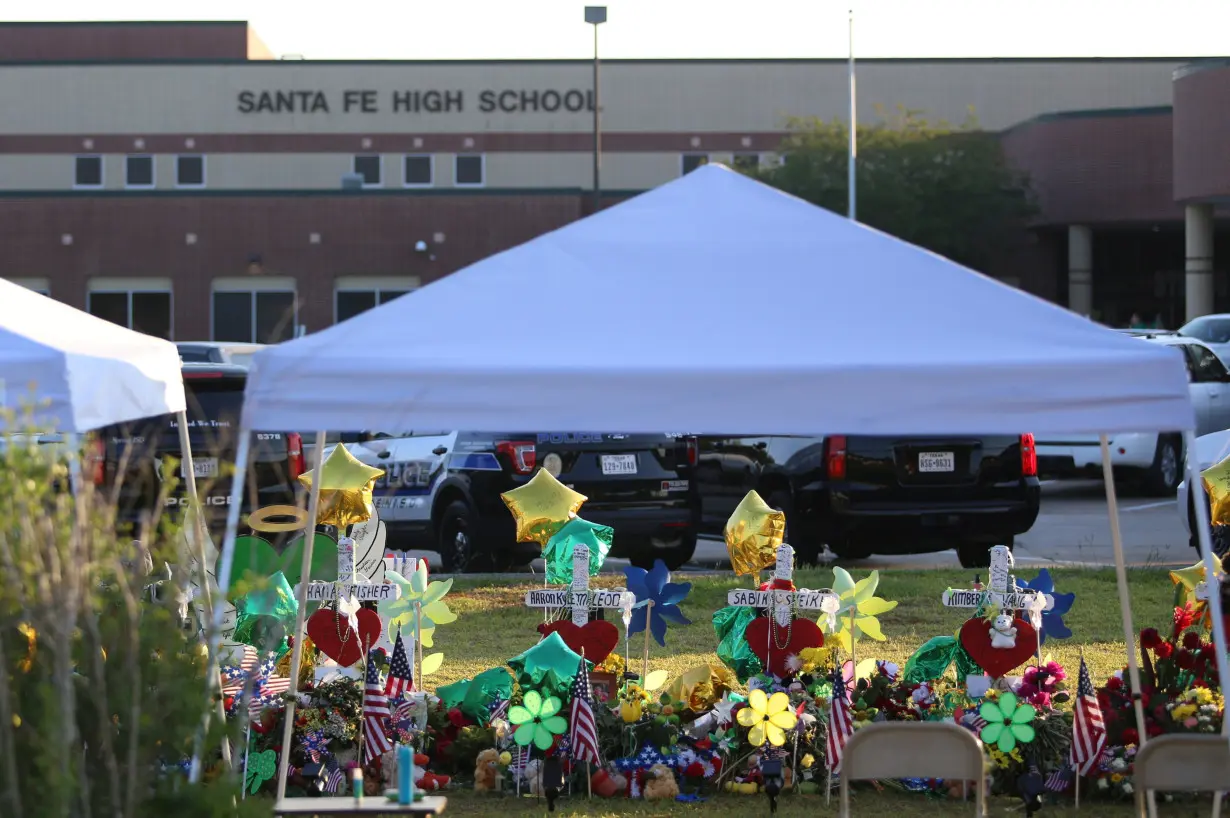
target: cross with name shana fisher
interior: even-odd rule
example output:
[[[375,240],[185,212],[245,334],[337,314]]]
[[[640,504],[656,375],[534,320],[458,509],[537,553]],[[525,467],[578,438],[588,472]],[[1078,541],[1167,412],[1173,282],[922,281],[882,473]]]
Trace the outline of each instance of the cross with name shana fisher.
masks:
[[[307,596],[308,601],[324,602],[340,598],[353,599],[359,602],[373,602],[393,600],[399,597],[399,587],[391,583],[372,583],[355,571],[355,542],[351,537],[338,537],[338,578],[336,582],[313,581],[309,584]],[[390,559],[386,558],[385,562],[387,566]]]
[[[525,598],[525,606],[532,608],[571,608],[572,623],[582,627],[588,622],[590,609],[621,609],[631,606],[635,601],[634,595],[622,589],[590,591],[589,586],[589,566],[590,550],[586,544],[576,544],[573,549],[572,585],[567,589],[537,589],[529,591]]]
[[[1053,605],[1053,597],[1030,590],[1018,590],[1011,572],[1014,562],[1010,549],[998,544],[990,549],[989,587],[985,588],[960,589],[950,588],[943,592],[942,603],[945,607],[964,609],[992,608],[1031,611],[1036,608],[1044,609]]]
[[[760,590],[736,589],[728,593],[728,606],[764,609],[772,608],[774,619],[780,627],[788,626],[795,610],[821,610],[832,624],[840,607],[840,598],[830,590],[813,590],[801,589],[792,591],[783,589]],[[795,552],[792,546],[784,543],[777,548],[774,578],[778,583],[791,587]]]

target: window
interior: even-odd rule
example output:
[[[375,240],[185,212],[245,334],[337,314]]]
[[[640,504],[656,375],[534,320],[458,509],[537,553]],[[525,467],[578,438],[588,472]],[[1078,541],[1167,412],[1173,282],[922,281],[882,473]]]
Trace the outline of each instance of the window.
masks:
[[[103,168],[102,157],[97,155],[77,156],[75,160],[75,167],[74,186],[80,188],[97,188],[103,186]]]
[[[745,173],[754,171],[760,167],[760,154],[756,153],[736,153],[733,157],[733,165],[735,169]]]
[[[169,280],[143,281],[139,280],[94,279],[90,284],[87,302],[88,312],[95,316],[133,330],[168,340],[172,339],[172,296]]]
[[[51,297],[51,290],[49,278],[10,278],[10,282],[18,285],[47,297]]]
[[[205,157],[200,155],[182,155],[176,157],[176,186],[181,187],[205,187]]]
[[[685,175],[708,163],[709,159],[708,154],[684,154],[682,157],[682,175]]]
[[[1190,357],[1190,369],[1192,381],[1197,383],[1224,382],[1228,380],[1227,370],[1216,355],[1209,348],[1199,345],[1191,344],[1185,345]]]
[[[213,286],[212,301],[212,340],[220,342],[259,343],[278,343],[295,337],[297,326],[297,302],[294,279],[286,277],[246,277],[216,279]]]
[[[433,155],[409,155],[404,157],[404,176],[403,183],[406,187],[429,186],[433,185]]]
[[[455,160],[455,186],[482,186],[485,182],[484,155],[456,155]]]
[[[416,289],[419,283],[418,278],[408,277],[342,277],[337,280],[335,294],[335,322],[339,323],[373,308],[387,303]]]
[[[363,178],[363,187],[376,187],[381,185],[381,157],[377,155],[355,155],[353,163],[353,172]]]
[[[126,186],[132,188],[145,188],[154,186],[154,168],[152,156],[145,155],[141,156],[126,156]]]

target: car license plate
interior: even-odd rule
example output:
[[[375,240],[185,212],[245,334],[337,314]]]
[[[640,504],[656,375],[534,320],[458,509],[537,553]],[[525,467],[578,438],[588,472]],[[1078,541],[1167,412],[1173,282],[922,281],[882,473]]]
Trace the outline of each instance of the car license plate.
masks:
[[[637,462],[635,454],[626,454],[624,455],[601,455],[601,462],[602,474],[607,475],[632,475],[637,473]]]
[[[216,477],[218,473],[218,462],[217,458],[195,458],[193,462],[194,470],[194,474],[196,478],[209,478]],[[181,477],[186,476],[186,464],[181,463]]]
[[[918,469],[920,473],[938,473],[955,471],[955,458],[953,452],[926,452],[918,454]]]

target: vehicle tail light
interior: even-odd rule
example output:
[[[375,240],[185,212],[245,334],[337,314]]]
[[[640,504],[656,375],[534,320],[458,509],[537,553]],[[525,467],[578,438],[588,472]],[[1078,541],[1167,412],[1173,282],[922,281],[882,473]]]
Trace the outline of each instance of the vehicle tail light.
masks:
[[[97,488],[104,485],[106,474],[106,445],[103,439],[99,437],[93,437],[88,444],[84,459],[85,473]]]
[[[676,467],[692,467],[696,465],[698,461],[698,441],[696,437],[688,436],[682,436],[678,438],[675,451]]]
[[[298,433],[290,433],[286,435],[288,454],[288,463],[289,479],[293,481],[305,472],[305,463],[302,444],[302,436]]]
[[[528,441],[499,441],[496,447],[498,453],[508,457],[515,473],[520,474],[529,474],[534,471],[536,464],[536,443]]]
[[[1034,435],[1030,433],[1020,435],[1021,467],[1022,476],[1027,477],[1036,477],[1038,473],[1037,455]]]
[[[698,459],[698,440],[694,437],[686,437],[687,459],[688,466],[693,466],[697,465]]]
[[[847,456],[847,437],[843,435],[834,435],[826,438],[824,442],[824,458],[826,465],[828,480],[844,480],[846,476]]]

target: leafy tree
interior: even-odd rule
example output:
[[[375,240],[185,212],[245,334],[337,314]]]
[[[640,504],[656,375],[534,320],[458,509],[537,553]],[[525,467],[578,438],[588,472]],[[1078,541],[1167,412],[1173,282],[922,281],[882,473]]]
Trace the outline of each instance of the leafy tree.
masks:
[[[972,119],[958,127],[926,121],[919,113],[902,109],[894,116],[858,129],[857,220],[978,270],[989,272],[1004,249],[1017,241],[1028,218],[1035,212],[1027,178],[1007,166],[997,135],[980,130]],[[790,133],[781,148],[782,164],[753,171],[757,178],[794,195],[843,215],[847,213],[848,175],[848,125],[810,118],[790,120]]]

